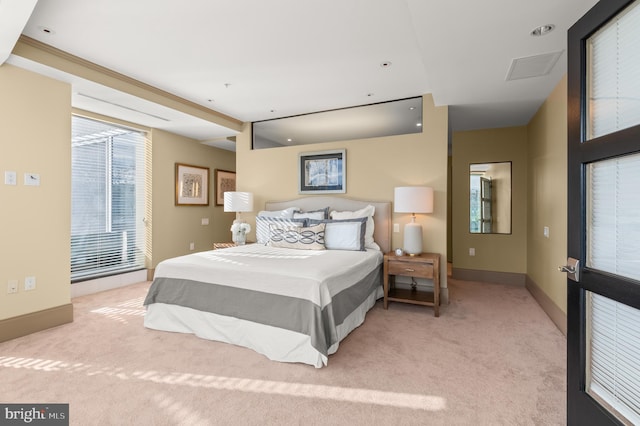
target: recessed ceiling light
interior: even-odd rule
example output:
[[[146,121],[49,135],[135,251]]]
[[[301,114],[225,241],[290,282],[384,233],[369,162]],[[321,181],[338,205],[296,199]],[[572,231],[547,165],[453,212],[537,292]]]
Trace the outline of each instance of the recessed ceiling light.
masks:
[[[422,123],[417,123],[416,125],[417,127],[421,127],[422,125]]]
[[[391,66],[393,64],[389,61],[384,61],[380,63],[380,66],[383,68],[387,68]]]
[[[541,36],[545,35],[549,33],[555,29],[555,25],[551,24],[546,24],[548,25],[543,25],[532,30],[530,34],[533,36]]]
[[[413,110],[412,111],[416,109],[414,108],[416,107],[413,106],[409,107],[409,110]]]
[[[287,141],[290,142],[293,140],[290,138],[288,138]]]

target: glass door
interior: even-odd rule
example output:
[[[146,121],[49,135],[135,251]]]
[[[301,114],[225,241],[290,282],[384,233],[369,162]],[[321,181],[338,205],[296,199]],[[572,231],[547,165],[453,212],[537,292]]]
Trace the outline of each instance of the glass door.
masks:
[[[640,424],[640,0],[602,0],[569,30],[568,115],[568,263],[562,269],[568,272],[567,325],[568,425]]]

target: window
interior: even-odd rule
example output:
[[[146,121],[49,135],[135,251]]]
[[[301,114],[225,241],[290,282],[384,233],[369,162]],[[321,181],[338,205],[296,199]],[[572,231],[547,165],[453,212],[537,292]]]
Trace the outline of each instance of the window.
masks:
[[[640,36],[640,5],[636,1],[633,5],[589,39],[588,46],[589,52],[588,117],[589,139],[605,135],[640,124],[640,81],[637,77],[640,66],[640,57],[637,53]]]
[[[146,203],[145,178],[146,137],[145,133],[73,115],[71,148],[72,160],[71,253],[71,278],[73,282],[145,268],[146,239],[145,220]]]
[[[422,97],[411,98],[327,111],[317,112],[256,122],[252,124],[253,143],[251,149],[264,149],[348,140],[362,139],[418,133],[422,133]]]

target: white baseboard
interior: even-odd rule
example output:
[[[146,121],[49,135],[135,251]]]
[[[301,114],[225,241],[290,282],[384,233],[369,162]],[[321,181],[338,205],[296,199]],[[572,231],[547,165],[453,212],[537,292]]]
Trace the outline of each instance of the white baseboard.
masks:
[[[140,282],[147,281],[147,269],[121,274],[75,283],[71,285],[71,298],[92,294],[129,285]]]

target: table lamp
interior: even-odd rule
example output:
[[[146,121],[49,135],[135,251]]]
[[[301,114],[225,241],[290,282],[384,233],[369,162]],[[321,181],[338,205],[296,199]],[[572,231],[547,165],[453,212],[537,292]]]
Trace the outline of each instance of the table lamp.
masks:
[[[246,233],[250,231],[250,226],[242,221],[240,213],[253,211],[253,194],[249,192],[242,192],[226,191],[224,194],[224,212],[236,212],[237,216],[233,223],[231,230],[232,232],[232,241],[238,244],[244,244],[246,236]]]
[[[429,187],[415,186],[411,187],[396,187],[394,191],[394,212],[399,213],[412,213],[412,222],[404,226],[404,252],[412,256],[418,255],[422,253],[422,226],[416,222],[416,213],[433,213],[433,188]]]

